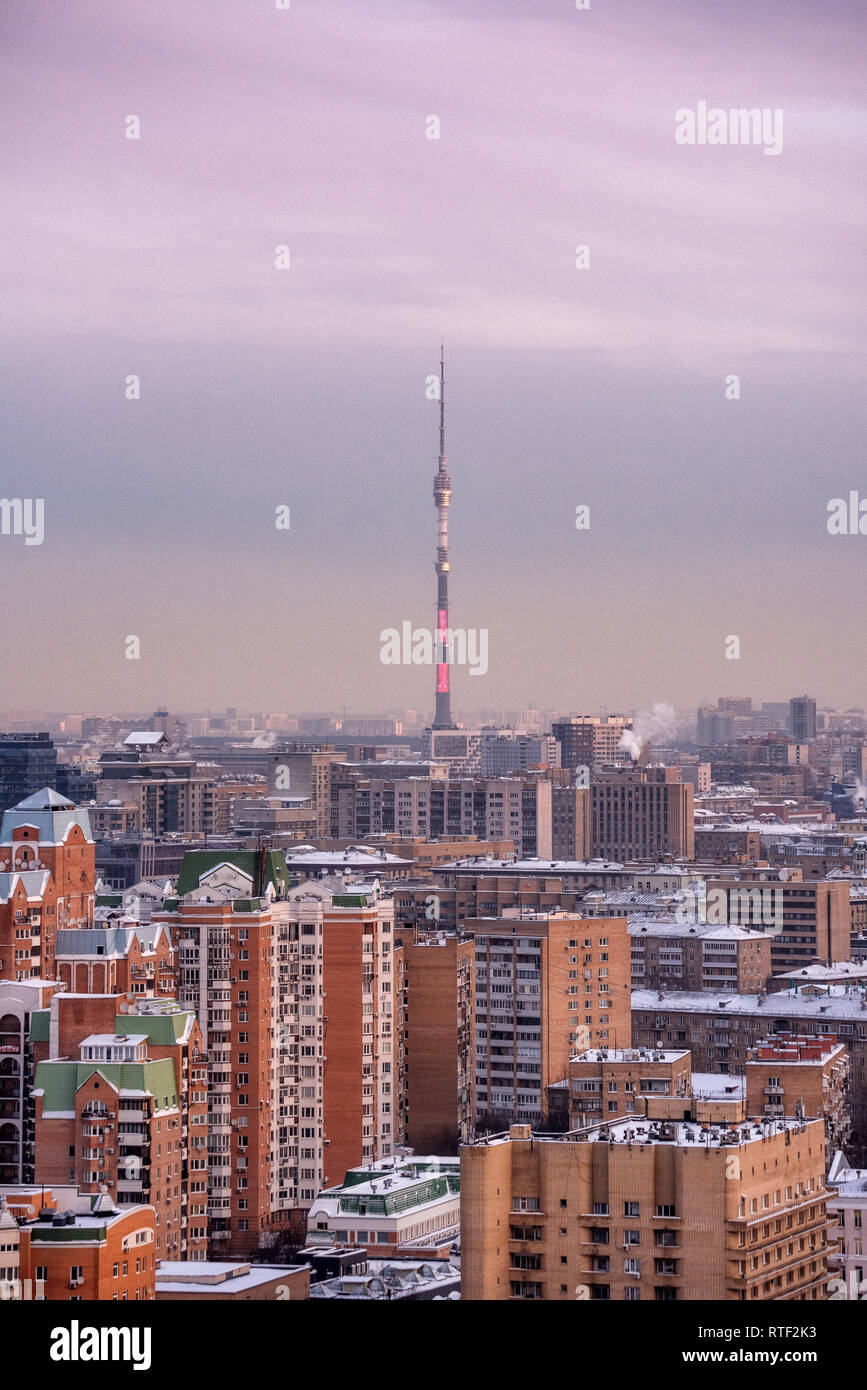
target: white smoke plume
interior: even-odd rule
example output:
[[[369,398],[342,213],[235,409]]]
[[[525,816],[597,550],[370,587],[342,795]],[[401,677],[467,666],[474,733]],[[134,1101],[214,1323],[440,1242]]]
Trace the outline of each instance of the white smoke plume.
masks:
[[[863,807],[867,810],[867,783],[859,779],[856,779],[855,786],[855,798],[856,802],[860,802]]]
[[[274,731],[270,730],[266,734],[257,736],[252,742],[251,746],[254,748],[272,748],[277,741],[277,737]]]
[[[676,731],[676,714],[671,704],[664,702],[658,702],[649,710],[641,710],[633,722],[633,729],[625,731],[620,740],[618,747],[628,752],[635,760],[639,758],[642,748],[649,743],[673,739]]]

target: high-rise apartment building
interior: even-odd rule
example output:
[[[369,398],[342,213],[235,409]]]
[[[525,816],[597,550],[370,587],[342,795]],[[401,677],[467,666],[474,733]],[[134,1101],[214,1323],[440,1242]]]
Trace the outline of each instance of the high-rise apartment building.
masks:
[[[849,959],[851,923],[850,888],[848,881],[810,881],[767,879],[745,874],[735,880],[715,880],[707,885],[708,900],[713,895],[720,900],[726,921],[769,933],[771,970],[775,974],[809,966],[818,961],[828,965]]]
[[[586,918],[564,914],[507,914],[502,918],[467,920],[465,930],[475,946],[475,1082],[477,1123],[490,1127],[510,1118],[539,1121],[545,1109],[547,1086],[566,1077],[569,1058],[577,1047],[603,1044],[622,1045],[630,1040],[628,935],[625,918]]]
[[[104,753],[101,758],[101,778],[97,785],[97,799],[103,803],[117,799],[136,807],[136,829],[159,836],[170,833],[214,833],[216,826],[214,770],[200,768],[195,760],[160,755],[159,745],[134,745],[122,752]],[[152,734],[153,739],[164,738],[162,734]]]
[[[759,929],[752,930],[738,926],[714,926],[704,922],[689,923],[664,920],[633,919],[629,925],[632,983],[637,989],[730,991],[737,994],[758,993],[765,989],[771,970],[771,938]]]
[[[356,1164],[385,1158],[401,1140],[395,1013],[393,905],[373,886],[311,880],[289,890],[282,855],[229,852],[223,855],[188,853],[178,885],[179,901],[153,919],[168,924],[179,946],[180,1004],[195,1010],[204,1031],[209,1063],[209,1206],[211,1249],[241,1258],[282,1238],[303,1238],[308,1208],[319,1191]]]
[[[401,957],[403,987],[397,999],[401,1012],[398,1020],[404,1039],[403,1140],[417,1153],[456,1153],[458,1144],[470,1138],[474,1128],[474,941],[443,932],[412,929],[395,932]]]
[[[546,1299],[550,1301],[811,1300],[824,1299],[829,1279],[823,1122],[794,1119],[711,1123],[688,1120],[652,1121],[627,1117],[561,1137],[533,1134],[529,1125],[514,1124],[506,1134],[461,1149],[462,1297],[472,1300]]]
[[[592,857],[592,829],[591,796],[589,787],[566,786],[554,784],[552,788],[552,858],[558,860],[573,861],[584,861]]]

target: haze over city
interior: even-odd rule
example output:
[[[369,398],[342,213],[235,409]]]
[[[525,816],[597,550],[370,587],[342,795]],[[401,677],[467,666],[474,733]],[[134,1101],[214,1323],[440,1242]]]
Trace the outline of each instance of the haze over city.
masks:
[[[28,598],[6,606],[5,704],[113,708],[393,709],[431,704],[430,668],[381,664],[381,629],[434,622],[432,484],[438,449],[436,407],[424,391],[446,341],[452,624],[490,633],[487,674],[453,673],[455,707],[634,708],[663,699],[685,708],[725,691],[778,700],[806,688],[836,707],[863,703],[867,663],[858,634],[864,539],[827,533],[827,503],[863,485],[862,184],[850,175],[865,151],[857,4],[595,4],[592,10],[501,4],[293,5],[291,10],[158,1],[145,7],[99,3],[5,12],[2,69],[6,113],[7,261],[15,273],[5,309],[6,495],[45,498],[45,543],[0,542],[0,584]],[[675,143],[675,112],[708,102],[785,111],[784,144],[776,159],[757,148],[688,148]],[[291,270],[275,270],[275,247],[291,247]],[[274,528],[277,506],[291,508],[291,530]],[[576,506],[590,507],[590,529],[575,530]],[[141,399],[124,398],[129,374],[140,376]],[[141,139],[124,138],[130,112],[141,120]],[[128,635],[140,637],[141,659],[125,659]],[[740,376],[740,400],[724,395],[729,374]],[[590,247],[589,269],[576,270],[576,246]],[[724,656],[728,636],[740,637],[739,659]],[[439,139],[425,138],[429,115],[439,118]],[[45,697],[62,675],[63,701]]]

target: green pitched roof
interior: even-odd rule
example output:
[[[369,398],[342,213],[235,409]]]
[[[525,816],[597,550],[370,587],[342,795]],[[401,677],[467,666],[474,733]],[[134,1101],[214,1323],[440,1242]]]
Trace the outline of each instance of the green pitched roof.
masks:
[[[202,876],[224,862],[230,863],[253,879],[255,872],[257,855],[255,851],[228,850],[216,851],[191,850],[185,852],[176,890],[179,897],[198,888]],[[269,850],[266,854],[265,876],[267,882],[273,882],[278,894],[283,894],[291,884],[284,854]]]
[[[156,1109],[169,1109],[177,1107],[178,1101],[173,1062],[168,1058],[154,1061],[114,1063],[91,1061],[82,1062],[44,1061],[37,1065],[34,1088],[44,1090],[43,1113],[74,1110],[76,1093],[94,1073],[98,1073],[117,1090],[125,1089],[146,1092],[154,1097]]]

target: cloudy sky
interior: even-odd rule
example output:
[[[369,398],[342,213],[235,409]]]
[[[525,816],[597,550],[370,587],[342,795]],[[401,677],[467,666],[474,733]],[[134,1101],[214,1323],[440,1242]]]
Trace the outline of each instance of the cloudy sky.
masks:
[[[4,128],[3,495],[45,499],[44,544],[0,534],[4,638],[0,706],[93,709],[238,705],[271,709],[432,707],[432,671],[380,663],[382,628],[433,624],[437,408],[424,391],[446,338],[453,626],[489,630],[488,675],[453,674],[453,703],[623,708],[665,699],[682,706],[725,693],[780,700],[808,689],[823,703],[867,705],[864,611],[867,536],[829,536],[828,501],[867,487],[864,459],[864,11],[860,0],[732,0],[594,0],[585,12],[562,0],[293,0],[287,11],[266,0],[84,0],[65,6],[36,1],[3,10],[0,72]],[[676,143],[675,111],[707,105],[783,110],[783,151]],[[575,530],[577,505],[590,506],[590,530]],[[129,375],[141,378],[141,400],[124,399]],[[279,505],[291,507],[291,529],[274,526]],[[576,269],[576,246],[590,246],[590,268]],[[740,637],[740,660],[725,659],[728,636]],[[140,637],[141,659],[125,658],[128,636]],[[725,399],[729,375],[740,377],[740,400]],[[125,138],[128,116],[140,118],[140,140]],[[274,266],[280,245],[290,247],[290,269]]]

